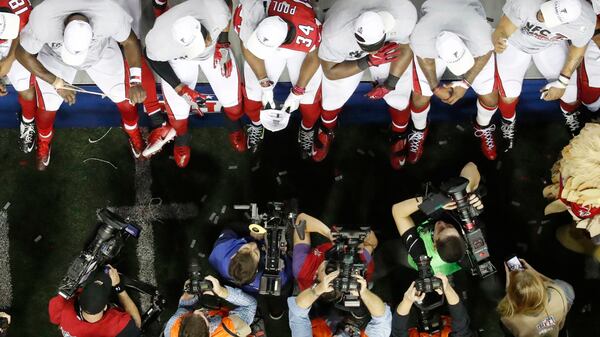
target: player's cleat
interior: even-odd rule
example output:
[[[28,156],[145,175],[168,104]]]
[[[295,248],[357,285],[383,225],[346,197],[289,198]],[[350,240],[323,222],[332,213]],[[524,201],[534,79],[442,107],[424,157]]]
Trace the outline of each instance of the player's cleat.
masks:
[[[390,138],[390,164],[394,170],[399,170],[405,165],[406,159],[406,151],[405,151],[407,143],[406,134],[405,132],[400,133],[394,132]]]
[[[247,129],[247,148],[253,153],[257,152],[262,141],[264,137],[264,127],[261,125],[255,125],[251,123]]]
[[[36,167],[38,171],[42,171],[46,170],[49,165],[50,160],[51,156],[51,149],[50,140],[44,141],[42,140],[38,140],[38,144],[36,158],[37,158]]]
[[[314,139],[315,135],[314,128],[307,130],[300,126],[297,140],[300,146],[301,155],[302,159],[306,159],[310,158],[314,150]]]
[[[235,151],[240,152],[245,152],[247,148],[246,143],[247,142],[246,135],[243,129],[238,129],[240,130],[233,131],[229,133],[229,140],[231,145]]]
[[[34,149],[36,141],[36,132],[35,125],[34,121],[29,122],[25,122],[21,120],[20,127],[20,144],[21,150],[25,153],[30,153]]]
[[[409,146],[408,150],[407,161],[412,164],[414,164],[419,161],[423,154],[424,149],[424,145],[428,132],[428,126],[423,130],[418,130],[413,128],[410,132],[408,136],[408,146]]]
[[[514,144],[514,143],[516,120],[511,121],[503,118],[501,120],[501,126],[502,136],[505,144],[505,148],[504,152],[508,152],[513,148]]]
[[[124,128],[125,131],[129,137],[129,141],[132,153],[135,159],[137,159],[141,157],[143,151],[146,146],[145,142],[142,137],[140,130],[136,126],[136,128],[132,130],[128,130]]]
[[[174,146],[174,159],[176,163],[176,165],[180,168],[184,168],[188,165],[190,158],[190,154],[191,150],[190,146],[184,145],[186,146],[176,146],[178,145]]]
[[[334,138],[335,137],[333,129],[328,128],[323,126],[321,126],[318,130],[314,143],[314,149],[312,157],[315,162],[320,162],[324,160],[327,156]]]
[[[563,115],[565,119],[565,123],[570,132],[572,136],[576,136],[580,131],[582,127],[582,125],[579,119],[580,112],[578,111],[573,111],[575,112],[567,113],[569,114],[563,112]]]
[[[482,152],[487,159],[491,160],[495,160],[497,156],[496,144],[495,139],[494,132],[496,129],[496,124],[491,124],[486,127],[482,127],[475,122],[474,129],[475,130],[474,135],[480,139]]]
[[[176,134],[175,129],[168,124],[166,124],[151,131],[148,139],[148,143],[146,147],[142,153],[142,157],[149,158],[157,153],[161,151],[164,145],[170,142],[175,138]]]

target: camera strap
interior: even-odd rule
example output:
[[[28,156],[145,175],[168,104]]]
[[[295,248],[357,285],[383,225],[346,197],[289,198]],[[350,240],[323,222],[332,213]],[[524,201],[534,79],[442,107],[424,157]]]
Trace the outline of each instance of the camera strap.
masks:
[[[221,322],[221,326],[223,327],[224,331],[228,333],[230,336],[235,337],[239,337],[239,336],[229,329],[226,325]]]

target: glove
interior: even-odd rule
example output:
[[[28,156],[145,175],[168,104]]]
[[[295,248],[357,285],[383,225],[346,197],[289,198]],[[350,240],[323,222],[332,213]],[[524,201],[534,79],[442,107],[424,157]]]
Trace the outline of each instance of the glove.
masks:
[[[385,85],[381,84],[380,84],[376,86],[371,90],[365,96],[372,100],[376,100],[381,99],[390,92],[393,90],[388,89]]]
[[[282,110],[290,113],[298,109],[300,104],[300,102],[305,92],[305,88],[297,87],[299,86],[294,86],[291,90],[291,91],[286,100],[284,103]]]
[[[461,87],[467,90],[471,87],[470,86],[466,80],[462,80],[460,81],[454,81],[449,84],[449,87],[453,88],[456,87]]]
[[[568,84],[569,84],[570,79],[565,76],[561,74],[557,80],[553,82],[549,83],[541,90],[541,94],[540,99],[544,99],[551,88],[555,88],[561,90],[562,90],[566,89]]]
[[[165,13],[169,8],[167,2],[167,0],[153,0],[153,11],[155,18],[157,18],[161,15]]]
[[[274,87],[274,83],[270,80],[267,78],[265,78],[260,81],[260,84],[262,92],[262,97],[261,99],[263,107],[266,108],[269,104],[271,109],[274,109],[276,106],[274,100],[274,95],[273,91]]]
[[[191,107],[197,113],[201,116],[205,115],[200,109],[200,107],[204,106],[205,101],[210,97],[207,95],[202,94],[190,88],[185,84],[178,93]]]
[[[394,62],[399,56],[401,52],[398,48],[398,43],[386,43],[380,50],[373,54],[368,54],[368,62],[369,66],[377,66],[388,63]]]
[[[230,48],[230,42],[217,42],[215,47],[214,60],[213,66],[215,69],[218,65],[221,69],[221,73],[225,78],[229,78],[232,72],[233,65],[231,56],[232,52]]]

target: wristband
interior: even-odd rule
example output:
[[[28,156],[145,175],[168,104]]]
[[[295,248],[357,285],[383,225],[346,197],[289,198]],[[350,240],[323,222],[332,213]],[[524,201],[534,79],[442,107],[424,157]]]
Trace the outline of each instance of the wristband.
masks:
[[[562,74],[561,74],[558,79],[558,81],[566,87],[569,83],[570,79],[571,78],[566,76]]]
[[[383,84],[386,88],[390,90],[394,90],[398,81],[399,81],[399,77],[395,76],[396,75],[389,74],[387,78],[384,82]]]
[[[229,36],[228,32],[222,32],[219,34],[218,41],[220,43],[229,43]]]
[[[466,78],[463,78],[462,81],[469,89],[472,85]]]
[[[305,94],[306,89],[298,86],[294,85],[291,91],[294,95],[300,96]]]
[[[259,80],[259,83],[262,88],[267,88],[273,85],[273,83],[268,77],[262,78],[264,79]]]
[[[142,82],[142,69],[139,67],[131,67],[129,71],[130,72],[130,76],[129,81],[130,85],[134,85],[141,84]]]
[[[122,285],[121,283],[118,284],[117,285],[112,287],[114,291],[118,294],[119,294],[126,290],[125,289]]]
[[[357,60],[357,65],[359,69],[364,70],[365,70],[370,67],[369,62],[369,58],[370,57],[366,56],[362,58]]]

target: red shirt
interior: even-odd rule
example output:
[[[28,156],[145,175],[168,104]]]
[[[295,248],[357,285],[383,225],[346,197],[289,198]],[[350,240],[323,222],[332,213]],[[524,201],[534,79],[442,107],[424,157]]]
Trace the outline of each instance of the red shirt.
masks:
[[[67,300],[60,296],[55,296],[50,300],[49,307],[49,314],[51,323],[59,326],[62,332],[64,337],[113,337],[117,336],[125,329],[132,319],[129,314],[117,308],[110,308],[104,314],[101,320],[95,323],[90,323],[80,319],[75,309],[75,297]]]
[[[572,212],[576,216],[581,219],[590,219],[600,214],[600,207],[586,206],[581,205],[574,202],[571,202],[562,197],[563,187],[563,179],[561,175],[560,179],[559,190],[559,197],[562,202],[569,207]]]
[[[23,29],[28,22],[32,10],[32,6],[29,0],[0,0],[0,8],[7,8],[11,10],[15,14],[19,15],[20,19],[20,27],[19,32]],[[8,41],[0,39],[0,44],[6,43]]]

